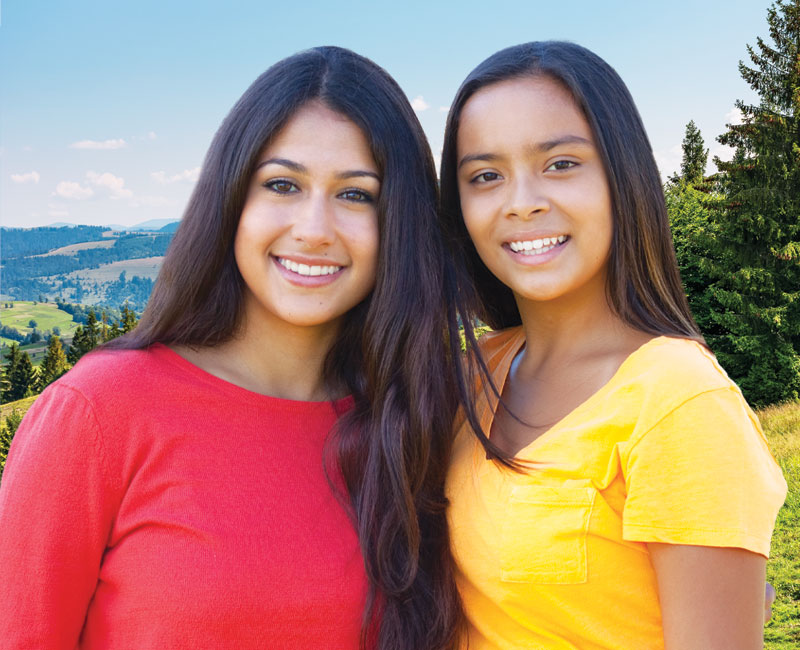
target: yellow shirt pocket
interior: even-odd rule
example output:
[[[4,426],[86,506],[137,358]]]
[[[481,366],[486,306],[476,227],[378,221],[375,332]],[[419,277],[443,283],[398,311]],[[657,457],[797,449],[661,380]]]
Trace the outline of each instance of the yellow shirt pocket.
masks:
[[[579,584],[587,581],[587,532],[597,490],[590,487],[560,487],[523,485],[512,488],[507,517],[504,523],[501,538],[501,580],[508,582],[550,584]]]

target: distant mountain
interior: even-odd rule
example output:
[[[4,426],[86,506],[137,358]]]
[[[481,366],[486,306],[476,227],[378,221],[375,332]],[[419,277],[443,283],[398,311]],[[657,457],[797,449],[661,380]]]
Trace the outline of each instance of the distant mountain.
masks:
[[[175,221],[170,223],[169,223],[159,229],[159,232],[170,233],[174,233],[177,229],[181,221]]]
[[[180,222],[176,219],[155,219],[139,223],[132,226],[124,227],[121,229],[129,231],[155,231],[162,230],[164,226]]]

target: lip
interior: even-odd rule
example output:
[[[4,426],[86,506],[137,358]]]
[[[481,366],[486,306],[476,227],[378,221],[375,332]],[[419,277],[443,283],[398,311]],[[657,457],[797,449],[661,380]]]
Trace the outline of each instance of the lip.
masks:
[[[553,237],[553,234],[537,234],[536,236],[526,235],[522,237],[511,239],[501,245],[502,247],[511,258],[516,262],[522,265],[531,267],[546,264],[555,259],[561,254],[567,245],[571,242],[570,236],[563,242],[554,246],[552,249],[546,252],[534,255],[527,255],[521,252],[515,252],[510,247],[510,241],[522,241],[534,239],[542,239],[545,237]]]
[[[333,283],[339,278],[347,267],[343,265],[340,270],[332,274],[316,276],[306,276],[292,271],[279,263],[279,258],[293,261],[299,264],[305,264],[311,266],[341,266],[328,259],[309,257],[294,255],[281,256],[271,255],[272,262],[282,277],[292,284],[299,287],[310,288],[324,287]]]

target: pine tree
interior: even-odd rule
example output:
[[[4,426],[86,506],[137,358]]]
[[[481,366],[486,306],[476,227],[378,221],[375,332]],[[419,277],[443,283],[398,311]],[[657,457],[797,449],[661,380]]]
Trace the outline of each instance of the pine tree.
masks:
[[[728,333],[709,341],[723,364],[751,402],[760,405],[800,397],[800,0],[778,1],[768,9],[768,22],[772,45],[757,37],[757,48],[746,47],[754,68],[739,62],[740,75],[760,96],[759,105],[736,104],[744,117],[741,125],[728,125],[728,131],[718,138],[721,143],[735,148],[734,158],[728,162],[714,159],[718,168],[717,183],[723,196],[714,215],[717,259],[710,267],[717,280],[712,290],[720,306],[712,317]]]
[[[4,379],[2,391],[2,402],[9,402],[17,398],[10,397],[13,393],[11,380],[11,376],[15,371],[20,362],[22,356],[18,344],[13,342],[4,356],[6,363],[3,368],[3,375]]]
[[[90,309],[87,316],[87,320],[84,326],[84,331],[89,351],[95,348],[100,340],[100,327],[98,323],[94,309]]]
[[[47,351],[39,369],[38,389],[42,390],[48,385],[57,379],[66,372],[69,367],[66,355],[59,337],[54,335],[50,337]]]
[[[106,341],[109,341],[113,339],[117,338],[123,334],[122,330],[118,321],[112,321],[111,326],[108,328]]]
[[[109,339],[109,324],[108,326],[109,319],[108,315],[105,310],[101,310],[101,316],[100,339],[102,342],[106,342],[111,339]]]
[[[91,349],[85,332],[82,326],[78,326],[75,331],[67,353],[68,362],[72,365],[76,364],[79,359],[87,352]]]
[[[35,387],[36,373],[30,358],[26,351],[21,352],[19,361],[11,372],[9,373],[8,378],[11,385],[9,392],[9,401],[14,401],[20,399],[32,393]]]
[[[708,270],[710,251],[714,241],[714,225],[709,204],[710,199],[704,192],[685,182],[682,178],[678,178],[678,183],[668,183],[664,191],[677,260],[682,280],[692,312],[699,327],[705,337],[721,335],[724,331],[713,318],[714,307],[718,307],[710,288],[712,280]]]
[[[713,297],[708,288],[712,281],[707,269],[707,264],[714,238],[714,225],[709,204],[713,199],[706,194],[708,187],[704,177],[708,154],[700,130],[691,120],[687,125],[683,142],[683,154],[680,174],[673,174],[665,188],[665,196],[676,255],[682,279],[693,315],[702,333],[707,336],[722,333],[721,328],[713,319],[711,305]]]
[[[132,330],[136,326],[137,322],[135,313],[129,306],[127,300],[121,309],[121,318],[120,322],[123,333],[126,333]]]
[[[699,129],[691,119],[686,126],[685,135],[682,144],[682,158],[680,175],[673,175],[670,180],[676,183],[683,181],[689,185],[701,184],[705,176],[709,150],[705,148],[705,144]]]

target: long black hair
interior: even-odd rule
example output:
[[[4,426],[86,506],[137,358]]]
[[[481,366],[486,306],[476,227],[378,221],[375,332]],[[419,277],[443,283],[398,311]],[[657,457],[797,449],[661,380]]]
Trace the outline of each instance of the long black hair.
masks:
[[[613,233],[609,259],[606,290],[609,305],[624,322],[643,332],[703,340],[690,310],[678,270],[660,178],[643,124],[627,87],[611,66],[586,48],[569,42],[547,41],[526,43],[504,49],[487,58],[470,73],[460,87],[449,112],[444,140],[441,169],[441,218],[452,255],[471,277],[473,285],[462,288],[462,295],[469,296],[473,311],[485,322],[496,329],[519,325],[521,318],[511,289],[496,278],[481,260],[464,225],[457,180],[457,141],[460,119],[465,104],[479,89],[508,80],[543,76],[557,82],[568,91],[588,122],[604,167],[612,203]],[[477,428],[476,433],[489,452],[500,460],[509,460]],[[468,344],[475,345],[468,335]]]
[[[284,59],[263,73],[237,102],[214,137],[199,178],[139,325],[112,347],[142,348],[156,342],[192,346],[213,346],[234,338],[242,319],[243,283],[233,256],[233,240],[259,154],[301,106],[316,100],[354,122],[366,136],[382,180],[378,203],[380,241],[376,282],[372,293],[346,315],[337,339],[328,353],[324,369],[329,386],[346,386],[354,397],[355,407],[340,418],[333,444],[356,524],[370,585],[362,643],[389,650],[455,647],[462,616],[449,558],[444,489],[453,422],[459,403],[467,405],[468,386],[460,362],[458,281],[446,254],[437,222],[437,190],[434,164],[422,129],[401,88],[376,64],[350,51],[334,47],[318,47]]]

